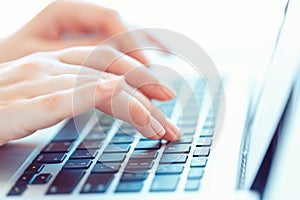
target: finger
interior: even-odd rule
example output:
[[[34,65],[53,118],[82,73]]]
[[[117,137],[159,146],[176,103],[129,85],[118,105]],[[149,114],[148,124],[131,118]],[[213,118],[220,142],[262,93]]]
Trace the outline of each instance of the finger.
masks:
[[[67,32],[76,33],[103,33],[109,37],[128,31],[127,27],[125,26],[120,17],[115,11],[102,7],[99,5],[91,3],[74,1],[60,1],[52,4],[52,10],[55,11],[57,17],[55,19],[52,24],[56,29],[55,33],[60,35]],[[128,50],[138,49],[139,45],[135,38],[131,34],[127,34],[121,38],[116,40],[120,47],[120,50],[127,54]],[[147,60],[142,51],[138,50],[134,52],[129,52],[128,54],[141,62],[145,64],[149,62]]]
[[[146,68],[140,67],[142,64],[130,57],[122,54],[122,53],[110,47],[102,46],[95,49],[90,47],[78,48],[74,48],[62,51],[57,55],[59,59],[63,62],[78,65],[85,61],[84,65],[91,67],[98,70],[105,71],[116,74],[120,75],[124,75],[127,82],[134,87],[138,88],[146,95],[151,98],[162,100],[169,100],[175,96],[174,92],[169,88],[159,83],[158,79],[152,74],[150,70]]]
[[[104,104],[97,106],[97,108],[104,112],[120,119],[126,121],[131,124],[142,134],[146,137],[152,139],[160,139],[165,133],[163,126],[157,121],[139,101],[124,91],[122,91]]]
[[[36,97],[53,93],[59,91],[70,89],[84,84],[91,83],[97,84],[99,80],[99,76],[91,75],[86,75],[66,74],[62,74],[55,76],[49,76],[39,80],[30,81],[26,81],[21,83],[3,88],[0,89],[0,93],[5,95],[0,95],[0,101],[12,101],[20,99],[28,99]]]
[[[109,81],[104,81],[99,84],[89,84],[76,88],[75,90],[71,89],[58,92],[47,95],[25,100],[19,101],[4,108],[0,108],[1,112],[5,118],[0,119],[0,124],[3,128],[3,139],[7,141],[24,137],[39,129],[47,127],[55,124],[63,119],[75,116],[84,112],[96,105],[100,105],[108,99],[111,99],[114,94],[119,92],[118,86],[119,79],[114,79]]]
[[[124,83],[123,89],[129,94],[139,101],[149,112],[163,127],[167,133],[161,138],[169,141],[178,140],[182,135],[181,131],[170,121],[168,120],[162,111],[158,108],[145,96],[137,90],[125,84]]]

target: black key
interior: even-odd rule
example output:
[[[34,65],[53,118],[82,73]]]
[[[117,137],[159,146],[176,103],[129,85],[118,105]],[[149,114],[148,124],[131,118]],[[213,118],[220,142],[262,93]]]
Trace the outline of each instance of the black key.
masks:
[[[98,162],[106,163],[104,162],[122,162],[125,158],[125,153],[104,153],[99,157]]]
[[[183,164],[160,164],[157,169],[156,174],[181,174],[183,172],[184,166]]]
[[[43,169],[45,165],[44,164],[34,163],[32,164],[30,164],[24,172],[25,174],[28,173],[38,173]]]
[[[68,121],[68,122],[58,134],[54,137],[52,141],[58,142],[61,141],[73,141],[77,139],[79,135],[78,133],[73,119],[72,119]]]
[[[192,179],[190,181],[189,179],[186,183],[185,187],[185,191],[198,191],[200,187],[200,180]]]
[[[204,168],[196,167],[198,168],[190,168],[188,175],[188,179],[201,179],[203,176],[204,172]]]
[[[114,177],[114,173],[95,173],[97,174],[91,173],[82,188],[81,193],[104,193],[108,188]]]
[[[115,192],[138,192],[142,189],[143,185],[143,182],[138,181],[134,181],[132,182],[120,182],[117,187]]]
[[[179,176],[177,175],[156,175],[154,179],[153,180],[150,191],[153,192],[173,191],[175,191],[177,187],[179,180]]]
[[[43,154],[39,154],[34,161],[34,162],[39,163],[51,164],[54,163],[61,163],[63,161],[66,156],[64,153],[45,153]]]
[[[214,133],[214,131],[212,130],[202,130],[200,133],[200,137],[213,137]]]
[[[31,184],[44,184],[48,183],[52,176],[52,175],[48,173],[43,173],[45,174],[40,174],[34,178],[34,179]]]
[[[170,164],[171,163],[185,163],[187,159],[188,156],[185,154],[163,154],[163,156],[161,158],[160,163]]]
[[[99,128],[101,130],[96,130],[92,129],[89,134],[85,137],[85,140],[104,140],[106,137],[104,130],[103,130]],[[108,128],[107,128],[108,130],[110,129]]]
[[[110,173],[108,172],[112,173],[117,172],[120,168],[120,164],[118,163],[96,163],[92,171],[92,173]]]
[[[11,196],[18,196],[22,194],[27,188],[27,186],[25,185],[18,185],[20,186],[14,185],[16,186],[13,186],[9,193],[6,195]]]
[[[134,170],[147,169],[151,169],[153,165],[153,160],[145,159],[130,159],[128,162],[125,170]]]
[[[211,146],[212,144],[212,138],[204,137],[200,137],[197,143],[197,146]]]
[[[196,129],[195,130],[195,126],[191,126],[187,127],[181,127],[180,129],[184,136],[185,135],[193,135],[194,134]]]
[[[191,162],[191,165],[189,166],[194,167],[205,167],[207,163],[207,158],[203,157],[194,157]]]
[[[134,141],[134,137],[126,135],[121,136],[117,135],[113,137],[111,141],[111,143],[116,144],[121,144],[132,143]]]
[[[155,149],[159,149],[161,146],[161,141],[157,140],[151,140],[147,139],[149,140],[143,140],[139,141],[136,147],[135,148],[136,150],[140,150]]]
[[[189,144],[193,142],[193,136],[189,135],[185,135],[187,136],[183,136],[177,141],[171,142],[168,144]]]
[[[99,117],[98,124],[99,122],[100,126],[112,126],[110,125],[114,122],[114,118],[109,115],[105,114],[103,114],[103,115]]]
[[[79,149],[98,149],[102,146],[103,142],[102,140],[85,140],[76,148]]]
[[[133,154],[131,155],[131,159],[155,159],[157,157],[158,153],[157,151],[153,150],[134,150]]]
[[[164,153],[189,153],[190,151],[190,144],[168,144],[165,149]]]
[[[89,167],[92,163],[92,161],[87,159],[77,159],[75,160],[68,160],[63,167],[63,169],[88,169]]]
[[[64,142],[54,142],[50,143],[46,146],[45,147],[45,148],[41,151],[45,153],[52,152],[69,152],[72,146],[72,142],[70,141],[66,141]]]
[[[74,190],[76,186],[79,182],[83,176],[85,172],[82,170],[77,169],[75,170],[63,170],[59,172],[54,181],[48,189],[47,194],[63,194],[70,193]]]
[[[97,154],[98,153],[97,150],[93,149],[88,149],[90,150],[84,149],[80,149],[82,150],[77,150],[71,155],[70,159],[91,159],[95,158],[95,157]]]
[[[210,152],[210,148],[208,147],[196,147],[195,151],[194,152],[193,156],[208,156]]]
[[[148,174],[147,172],[139,173],[133,173],[125,172],[122,174],[121,181],[141,181],[146,180],[147,176],[148,178]]]
[[[32,179],[34,175],[35,174],[29,173],[25,174],[22,174],[18,180],[17,181],[15,185],[18,186],[22,185],[26,185],[29,184]]]
[[[209,125],[205,125],[201,128],[204,130],[210,130],[208,129],[213,130],[215,127],[215,125],[213,125],[207,124]]]
[[[129,151],[130,147],[130,145],[128,144],[110,144],[105,148],[104,152],[107,153],[127,153]]]

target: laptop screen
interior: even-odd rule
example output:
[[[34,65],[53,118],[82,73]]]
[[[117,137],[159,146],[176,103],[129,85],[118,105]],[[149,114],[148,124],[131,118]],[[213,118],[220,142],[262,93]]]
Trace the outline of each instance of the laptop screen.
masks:
[[[300,30],[298,28],[297,19],[299,19],[299,13],[296,8],[300,3],[296,1],[289,1],[285,10],[283,9],[285,12],[283,23],[279,32],[278,38],[271,63],[265,81],[264,86],[260,94],[259,100],[253,113],[248,132],[243,155],[247,157],[246,171],[244,183],[244,188],[250,188],[255,178],[266,153],[287,103],[295,78],[297,70],[298,72],[300,49],[300,42],[299,38],[300,34]]]

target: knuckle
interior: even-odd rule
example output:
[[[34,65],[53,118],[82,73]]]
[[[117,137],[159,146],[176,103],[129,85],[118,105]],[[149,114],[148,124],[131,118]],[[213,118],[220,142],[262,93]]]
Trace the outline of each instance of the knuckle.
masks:
[[[41,102],[44,107],[48,110],[53,111],[57,109],[59,104],[59,94],[55,93],[56,94],[52,94],[41,100],[43,101]]]

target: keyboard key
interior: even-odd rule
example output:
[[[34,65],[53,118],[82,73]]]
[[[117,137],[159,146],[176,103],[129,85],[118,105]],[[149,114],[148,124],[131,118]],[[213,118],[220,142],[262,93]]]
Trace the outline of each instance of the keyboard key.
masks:
[[[85,140],[76,148],[79,149],[97,149],[101,148],[101,147],[103,143],[103,141],[101,140]]]
[[[207,158],[203,157],[193,157],[192,162],[191,160],[191,165],[189,166],[194,167],[205,167],[207,163]]]
[[[164,153],[189,153],[190,151],[190,144],[168,144],[165,149]]]
[[[80,149],[76,150],[71,156],[70,159],[91,159],[95,158],[96,154],[97,156],[98,151],[94,149]]]
[[[134,148],[137,150],[142,150],[155,149],[159,149],[161,146],[161,141],[157,140],[151,140],[147,139],[149,140],[143,140],[139,141],[136,147]]]
[[[45,153],[52,152],[69,152],[72,147],[72,142],[70,141],[66,141],[64,142],[54,142],[50,143],[46,146],[45,147],[45,148],[41,151]]]
[[[201,179],[203,176],[204,172],[204,168],[196,167],[198,168],[190,168],[188,175],[188,179]]]
[[[163,154],[161,158],[160,163],[168,164],[173,163],[185,163],[187,159],[188,156],[185,154]]]
[[[156,174],[181,174],[183,172],[184,166],[183,164],[160,164],[157,169]]]
[[[131,182],[120,182],[117,187],[116,190],[116,192],[138,192],[142,189],[143,185],[143,182],[138,181],[135,181]]]
[[[153,165],[153,160],[145,159],[130,159],[128,162],[125,170],[134,170],[147,169],[151,169]]]
[[[197,142],[197,146],[211,146],[212,144],[212,138],[206,137],[200,137],[198,141]]]
[[[121,165],[118,163],[96,163],[96,164],[93,169],[92,172],[93,173],[105,173],[112,172],[110,173],[116,172],[120,169]]]
[[[34,178],[34,179],[31,184],[44,184],[48,183],[52,176],[52,175],[48,173],[43,173],[45,174],[40,174]]]
[[[25,174],[22,174],[17,181],[15,185],[18,186],[22,185],[26,185],[29,184],[34,175],[35,174],[29,173]]]
[[[130,147],[130,145],[128,144],[109,144],[104,151],[104,153],[127,153],[129,151]]]
[[[75,160],[68,160],[63,167],[63,169],[88,169],[89,167],[92,163],[92,161],[87,159],[77,159]]]
[[[39,154],[34,161],[34,162],[38,163],[51,164],[60,163],[65,159],[66,155],[63,153],[46,153],[42,154]]]
[[[25,174],[28,173],[34,173],[32,174],[38,173],[43,169],[45,165],[44,164],[34,163],[32,164],[30,164],[24,172]]]
[[[18,185],[20,186],[14,185],[16,186],[13,186],[9,193],[6,195],[11,196],[17,196],[22,195],[22,194],[27,188],[27,186],[25,185]]]
[[[59,172],[54,181],[48,189],[47,194],[61,194],[70,193],[74,190],[76,186],[79,182],[83,176],[85,172],[82,170],[77,169],[75,170],[63,170]]]
[[[100,128],[101,129],[97,130],[92,129],[89,134],[85,137],[85,140],[103,140],[107,137],[106,136],[104,131],[108,131],[109,129],[110,128],[105,128],[107,129],[103,130]]]
[[[132,143],[134,141],[134,137],[126,135],[121,136],[117,135],[113,137],[111,141],[111,143],[116,144],[121,144]]]
[[[114,177],[114,173],[91,173],[82,188],[81,193],[104,193],[108,188],[112,181]]]
[[[210,152],[210,148],[208,147],[196,147],[195,151],[194,152],[193,156],[206,156],[207,157],[208,156]]]
[[[147,176],[148,178],[148,174],[147,172],[139,173],[133,173],[125,172],[122,174],[121,181],[141,181],[146,180]]]
[[[106,114],[102,114],[104,115],[100,116],[98,122],[100,126],[111,126],[111,125],[114,121],[115,119],[111,116]]]
[[[131,155],[131,159],[155,159],[157,157],[158,153],[156,150],[134,150],[133,154]]]
[[[175,191],[177,187],[179,180],[180,177],[177,175],[156,175],[153,180],[150,191],[153,192],[173,191]]]
[[[190,181],[189,179],[186,183],[185,187],[185,191],[198,191],[200,187],[200,180],[192,179]]]
[[[67,123],[59,133],[54,137],[52,141],[56,142],[65,141],[73,141],[77,139],[79,135],[75,126],[74,120],[72,119],[67,122]]]
[[[125,156],[126,158],[125,153],[104,153],[99,157],[98,162],[106,163],[104,162],[122,162],[125,158]]]
[[[208,130],[202,130],[200,133],[200,137],[213,137],[214,133],[214,131],[212,130],[206,129]]]
[[[191,144],[193,141],[193,136],[189,135],[185,135],[187,136],[183,136],[177,141],[171,142],[168,144]]]
[[[194,134],[196,129],[195,128],[194,126],[189,126],[191,127],[181,127],[180,129],[184,136],[185,135],[193,135]]]

